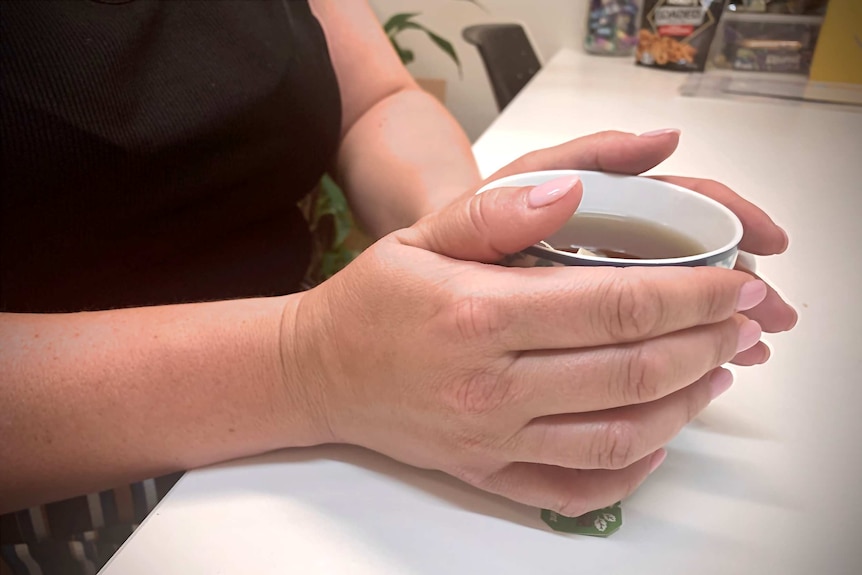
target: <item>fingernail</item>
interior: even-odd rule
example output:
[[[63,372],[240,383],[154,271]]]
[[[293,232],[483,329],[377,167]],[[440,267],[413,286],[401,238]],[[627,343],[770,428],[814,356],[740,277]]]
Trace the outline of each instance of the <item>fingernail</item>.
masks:
[[[779,227],[779,229],[783,235],[783,246],[780,250],[780,252],[783,252],[788,248],[789,244],[789,237],[787,233],[784,229]]]
[[[654,137],[666,135],[671,134],[676,134],[678,135],[682,132],[678,129],[671,128],[662,129],[654,130],[643,133],[638,136],[641,137]]]
[[[580,180],[578,176],[574,175],[570,175],[557,178],[543,183],[531,189],[528,194],[528,203],[531,207],[536,208],[547,206],[557,201],[567,194]]]
[[[771,348],[767,345],[765,345],[764,348],[763,355],[762,355],[759,363],[762,364],[766,363],[770,358],[771,356]]]
[[[792,329],[797,325],[799,317],[798,312],[794,309],[790,307],[791,318],[787,326],[784,331],[788,331]]]
[[[751,320],[747,320],[739,327],[738,339],[736,353],[739,353],[752,347],[759,341],[762,334],[761,326],[755,321]]]
[[[753,308],[765,299],[767,292],[766,284],[759,280],[754,280],[744,283],[740,290],[736,307],[736,311],[744,311]]]
[[[722,368],[717,368],[712,374],[709,381],[710,395],[710,400],[713,400],[722,394],[730,388],[733,382],[733,376],[729,370]]]
[[[649,474],[653,473],[663,462],[668,454],[664,448],[661,448],[652,454],[650,461]]]

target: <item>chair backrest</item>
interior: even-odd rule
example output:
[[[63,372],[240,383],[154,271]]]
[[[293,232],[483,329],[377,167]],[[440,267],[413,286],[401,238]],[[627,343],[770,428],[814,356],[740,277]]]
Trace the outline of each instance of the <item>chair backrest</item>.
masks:
[[[499,110],[504,109],[517,94],[541,68],[538,58],[522,26],[515,24],[486,24],[466,27],[461,34],[467,42],[477,46],[485,66]]]

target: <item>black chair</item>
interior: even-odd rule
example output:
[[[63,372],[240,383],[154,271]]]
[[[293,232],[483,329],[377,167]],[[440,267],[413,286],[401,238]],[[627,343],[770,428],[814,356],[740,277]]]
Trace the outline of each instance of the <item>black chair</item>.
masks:
[[[522,26],[515,24],[485,24],[467,27],[462,31],[463,38],[469,43],[477,46],[492,86],[498,109],[503,110],[517,94],[542,67]]]

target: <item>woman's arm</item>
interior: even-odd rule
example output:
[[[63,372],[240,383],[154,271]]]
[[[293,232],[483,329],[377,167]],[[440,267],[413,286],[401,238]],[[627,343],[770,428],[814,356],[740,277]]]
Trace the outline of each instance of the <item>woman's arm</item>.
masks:
[[[424,215],[442,207],[461,194],[477,187],[480,177],[467,137],[456,121],[436,99],[420,89],[397,57],[374,14],[365,1],[312,0],[311,5],[326,34],[331,57],[339,82],[343,109],[342,140],[337,159],[337,178],[344,188],[358,217],[372,235],[381,236],[393,230],[408,226]]]
[[[310,386],[292,357],[284,357],[286,369],[282,370],[282,350],[296,349],[289,329],[281,330],[282,316],[289,327],[301,294],[279,298],[242,300],[70,314],[0,314],[0,463],[0,513],[165,473],[283,447],[314,444],[326,440],[323,422]]]
[[[742,352],[748,364],[755,349],[761,362],[760,326],[733,312],[750,312],[769,332],[791,328],[796,314],[772,291],[742,272],[709,268],[548,268],[527,270],[477,264],[520,251],[552,233],[569,218],[581,199],[581,183],[565,177],[531,189],[502,189],[463,198],[434,215],[377,242],[339,274],[309,291],[284,297],[70,314],[0,314],[0,512],[167,472],[283,447],[336,441],[361,445],[417,466],[443,470],[474,485],[521,502],[575,515],[622,499],[662,460],[661,446],[730,383],[726,373],[712,370]],[[675,141],[620,134],[600,134],[529,154],[501,171],[590,162],[628,172],[645,170],[672,152]],[[741,248],[762,255],[784,250],[785,234],[761,211],[718,184],[693,180],[688,184],[736,209],[747,229]]]

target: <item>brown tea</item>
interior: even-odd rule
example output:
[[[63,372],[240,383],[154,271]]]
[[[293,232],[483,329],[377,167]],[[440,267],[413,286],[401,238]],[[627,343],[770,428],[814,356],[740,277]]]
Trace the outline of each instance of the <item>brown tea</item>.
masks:
[[[575,213],[565,227],[548,239],[547,243],[558,250],[576,253],[580,250],[585,250],[592,255],[610,258],[633,259],[662,259],[692,256],[704,252],[704,247],[697,241],[675,230],[654,222],[636,218],[594,213]]]

